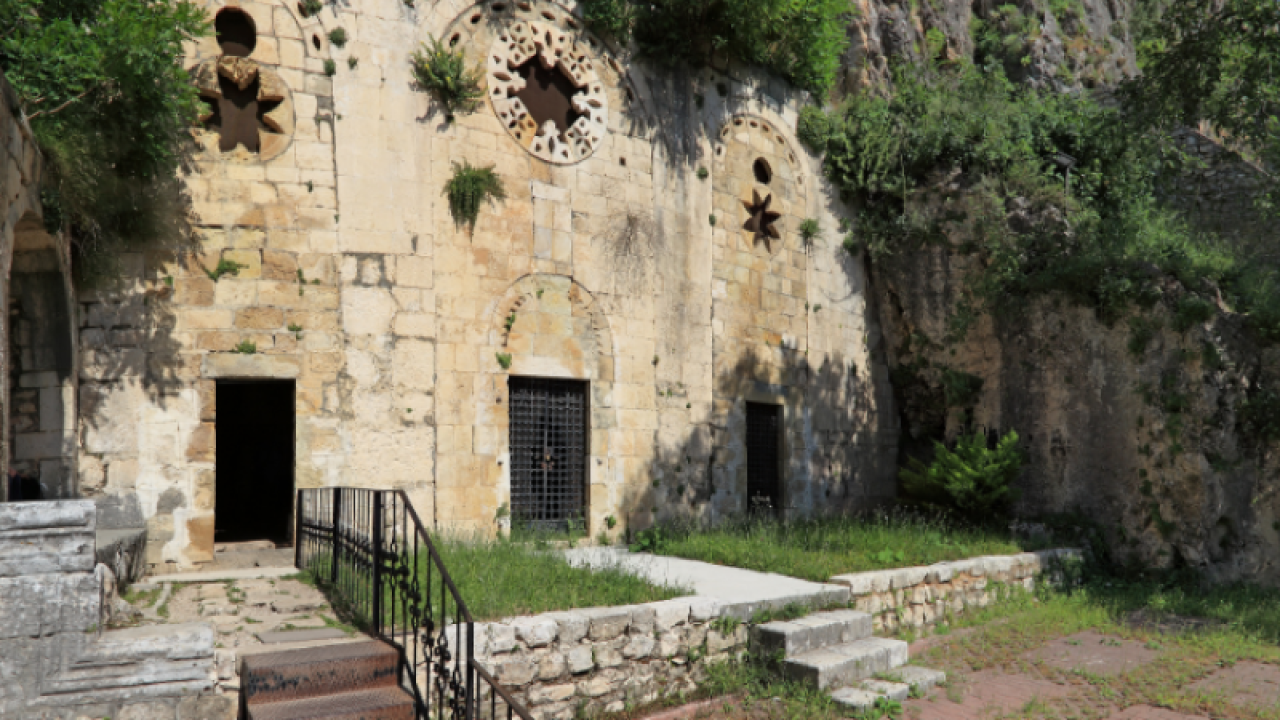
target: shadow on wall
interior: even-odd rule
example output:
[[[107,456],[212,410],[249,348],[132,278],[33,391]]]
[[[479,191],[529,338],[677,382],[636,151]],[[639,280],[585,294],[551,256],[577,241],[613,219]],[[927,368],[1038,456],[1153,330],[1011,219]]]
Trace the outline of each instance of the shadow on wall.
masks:
[[[191,225],[192,202],[179,178],[154,187],[152,204],[158,207],[154,225],[146,230],[147,241],[121,248],[109,266],[94,266],[76,296],[79,314],[79,417],[81,440],[80,496],[99,499],[101,528],[136,527],[144,523],[134,491],[140,434],[146,406],[164,410],[180,399],[179,390],[192,388],[199,376],[198,333],[185,342],[177,337],[177,317],[172,306],[176,303],[195,308],[214,305],[216,286],[200,263],[201,244]]]
[[[804,353],[772,347],[764,351],[775,355],[767,361],[761,350],[747,350],[731,369],[715,379],[715,393],[725,411],[715,412],[709,422],[696,424],[692,433],[680,443],[664,438],[659,419],[658,448],[647,487],[632,487],[622,503],[627,530],[639,530],[661,521],[694,520],[714,522],[748,511],[748,467],[751,452],[761,453],[757,437],[748,447],[747,399],[778,397],[783,420],[777,439],[782,517],[793,518],[842,513],[873,507],[892,500],[896,492],[897,421],[891,409],[879,405],[888,390],[884,381],[839,354],[828,355],[815,365]],[[684,389],[658,387],[659,416],[689,411]]]

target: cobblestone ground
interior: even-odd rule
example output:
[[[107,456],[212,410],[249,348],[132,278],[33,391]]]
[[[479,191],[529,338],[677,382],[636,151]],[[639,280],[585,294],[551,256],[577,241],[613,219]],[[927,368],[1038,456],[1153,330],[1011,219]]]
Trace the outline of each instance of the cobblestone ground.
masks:
[[[285,646],[278,643],[264,643],[260,636],[269,633],[285,633],[274,637],[288,643],[291,636],[303,639],[314,630],[331,629],[329,642],[349,637],[359,637],[355,630],[338,622],[324,595],[314,588],[296,579],[278,578],[264,578],[229,581],[142,583],[134,587],[134,601],[142,616],[132,624],[144,625],[166,623],[207,622],[214,626],[218,634],[216,653],[220,693],[235,694],[239,692],[238,655]]]

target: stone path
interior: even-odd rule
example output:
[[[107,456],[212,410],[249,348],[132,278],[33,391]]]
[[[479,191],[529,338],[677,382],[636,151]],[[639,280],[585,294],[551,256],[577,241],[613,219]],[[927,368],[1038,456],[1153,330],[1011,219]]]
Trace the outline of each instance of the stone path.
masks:
[[[213,625],[217,633],[216,656],[219,692],[232,694],[239,692],[238,657],[247,654],[313,645],[366,639],[364,635],[338,622],[324,595],[314,588],[298,580],[285,577],[296,573],[295,568],[248,568],[152,577],[131,587],[134,592],[160,591],[150,602],[139,602],[142,617],[139,624],[206,622]]]
[[[849,603],[849,589],[845,586],[811,582],[773,573],[766,573],[673,557],[630,552],[624,548],[588,547],[566,550],[565,555],[572,564],[580,566],[601,567],[616,566],[658,584],[668,584],[689,588],[694,595],[716,598],[722,602],[727,613],[741,620],[749,620],[757,610],[769,608],[777,609],[791,603],[820,607]]]

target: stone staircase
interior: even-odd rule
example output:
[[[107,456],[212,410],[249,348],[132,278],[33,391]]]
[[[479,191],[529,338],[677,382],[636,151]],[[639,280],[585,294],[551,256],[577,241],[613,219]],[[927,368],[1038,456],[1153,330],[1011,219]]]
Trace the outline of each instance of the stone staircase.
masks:
[[[869,707],[882,697],[900,701],[906,699],[914,687],[923,693],[946,679],[943,672],[908,665],[908,645],[903,641],[872,636],[872,616],[866,613],[850,610],[837,610],[816,613],[793,620],[766,623],[753,628],[753,645],[756,651],[768,657],[778,657],[783,675],[828,692],[837,703],[856,709]],[[876,675],[893,677],[895,681],[876,679]]]
[[[415,710],[412,697],[398,686],[398,651],[382,641],[366,641],[244,656],[241,661],[241,720],[415,720]]]

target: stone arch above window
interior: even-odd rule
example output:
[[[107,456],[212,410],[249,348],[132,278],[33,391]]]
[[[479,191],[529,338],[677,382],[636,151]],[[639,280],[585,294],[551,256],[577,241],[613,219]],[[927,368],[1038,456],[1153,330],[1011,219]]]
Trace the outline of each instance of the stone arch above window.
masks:
[[[612,382],[614,378],[613,341],[606,316],[591,294],[571,278],[558,275],[535,274],[519,279],[499,303],[494,331],[500,351],[511,356],[511,373]]]
[[[258,41],[256,24],[250,14],[238,8],[228,7],[219,10],[214,20],[214,33],[219,56],[199,63],[190,72],[205,107],[199,118],[197,136],[209,151],[243,161],[267,160],[280,154],[289,145],[295,125],[292,95],[287,85],[277,72],[251,58]]]
[[[482,61],[486,76],[486,92],[490,105],[511,138],[537,158],[556,164],[573,164],[591,156],[602,143],[609,129],[610,113],[624,109],[634,113],[639,107],[622,66],[612,57],[607,46],[591,34],[569,10],[555,3],[522,0],[514,3],[497,1],[479,3],[461,13],[442,34],[449,46],[485,51]]]
[[[798,159],[790,141],[768,121],[756,115],[740,114],[730,118],[720,130],[714,152],[717,217],[725,217],[727,230],[738,237],[737,249],[759,251],[774,255],[790,242],[807,211],[806,170]]]

